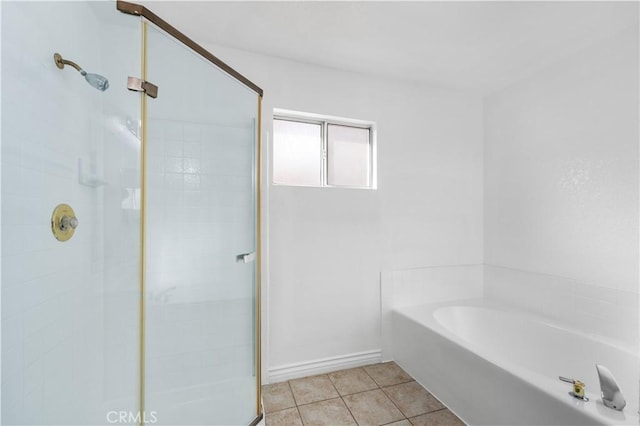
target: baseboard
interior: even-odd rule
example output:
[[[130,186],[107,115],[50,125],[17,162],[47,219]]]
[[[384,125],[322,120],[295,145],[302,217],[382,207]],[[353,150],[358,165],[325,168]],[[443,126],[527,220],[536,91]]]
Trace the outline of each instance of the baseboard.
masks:
[[[382,358],[381,350],[374,350],[338,356],[273,367],[268,370],[269,383],[274,383],[307,376],[324,373],[366,365],[380,363]]]

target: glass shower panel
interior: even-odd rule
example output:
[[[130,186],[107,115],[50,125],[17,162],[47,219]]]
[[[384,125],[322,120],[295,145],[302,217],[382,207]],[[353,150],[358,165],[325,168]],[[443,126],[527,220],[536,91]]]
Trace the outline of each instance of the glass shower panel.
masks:
[[[195,53],[149,24],[147,36],[147,79],[159,87],[158,98],[147,100],[146,278],[146,412],[154,412],[159,424],[249,424],[257,415],[256,347],[255,342],[256,156],[257,95]]]
[[[140,75],[140,20],[117,13],[112,2],[3,2],[2,7],[2,284],[2,424],[87,425],[108,423],[115,410],[138,415],[140,383],[138,341],[139,324],[140,180],[140,95],[126,90],[127,75]],[[79,222],[73,237],[63,243],[52,235],[51,219],[54,208],[63,202],[72,207]],[[91,72],[107,77],[111,85],[104,93],[91,86],[73,67],[57,68],[52,55],[57,52]]]

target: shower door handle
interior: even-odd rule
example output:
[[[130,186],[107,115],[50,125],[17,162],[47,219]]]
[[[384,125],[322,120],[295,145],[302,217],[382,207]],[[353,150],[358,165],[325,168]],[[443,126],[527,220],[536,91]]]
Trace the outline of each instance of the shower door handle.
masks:
[[[236,260],[237,262],[248,263],[255,261],[256,257],[256,251],[252,252],[236,255]]]

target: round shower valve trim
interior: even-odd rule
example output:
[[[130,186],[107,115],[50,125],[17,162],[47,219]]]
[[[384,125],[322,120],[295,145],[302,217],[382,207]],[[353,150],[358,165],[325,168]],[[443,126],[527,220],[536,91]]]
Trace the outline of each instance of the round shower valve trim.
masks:
[[[51,228],[53,234],[58,241],[68,241],[73,235],[78,225],[78,221],[72,208],[68,205],[63,203],[58,205],[54,210],[51,219]]]

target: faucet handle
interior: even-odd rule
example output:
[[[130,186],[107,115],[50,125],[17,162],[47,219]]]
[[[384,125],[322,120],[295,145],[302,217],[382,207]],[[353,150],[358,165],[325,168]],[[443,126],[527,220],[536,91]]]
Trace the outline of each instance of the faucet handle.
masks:
[[[585,401],[589,400],[585,395],[585,385],[582,381],[574,379],[570,379],[562,376],[558,376],[560,380],[565,382],[570,383],[573,385],[572,391],[569,392],[570,395],[578,399]]]
[[[601,394],[604,405],[615,410],[622,411],[626,405],[626,401],[614,377],[608,368],[602,365],[596,364],[596,368],[598,373],[601,389]]]
[[[574,383],[574,379],[570,379],[562,376],[559,376],[559,380],[569,383],[573,384]]]

